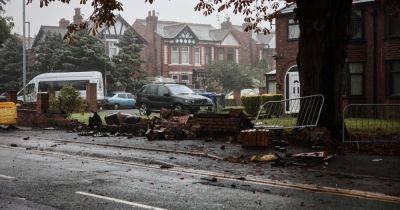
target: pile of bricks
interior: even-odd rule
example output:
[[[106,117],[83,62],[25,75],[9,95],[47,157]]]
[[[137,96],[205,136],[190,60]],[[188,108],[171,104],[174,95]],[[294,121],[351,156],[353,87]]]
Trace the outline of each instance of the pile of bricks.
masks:
[[[252,125],[250,119],[240,110],[231,110],[228,114],[206,113],[195,115],[193,120],[192,125],[197,128],[197,133],[205,135],[227,135],[225,134],[233,135],[238,134],[241,130],[250,128]]]

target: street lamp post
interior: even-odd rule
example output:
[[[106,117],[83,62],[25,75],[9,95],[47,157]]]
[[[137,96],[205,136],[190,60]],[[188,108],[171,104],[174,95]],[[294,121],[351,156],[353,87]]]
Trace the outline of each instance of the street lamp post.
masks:
[[[22,58],[23,66],[22,70],[23,72],[23,89],[24,101],[26,101],[26,52],[25,39],[26,35],[25,24],[26,21],[24,20],[26,19],[25,14],[25,0],[22,0],[23,4],[23,25],[22,23],[23,29],[23,42],[22,47],[23,53],[22,51],[23,60]]]

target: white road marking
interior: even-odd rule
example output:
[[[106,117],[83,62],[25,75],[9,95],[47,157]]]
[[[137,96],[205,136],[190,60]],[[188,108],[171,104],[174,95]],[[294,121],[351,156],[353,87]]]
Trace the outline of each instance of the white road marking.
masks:
[[[114,198],[109,197],[100,195],[94,194],[78,191],[75,193],[82,195],[93,197],[106,200],[115,202],[120,203],[126,204],[135,207],[137,207],[145,209],[158,210],[166,210],[166,209],[155,207],[138,203],[128,201]]]
[[[12,180],[16,178],[14,177],[13,177],[5,175],[0,174],[0,178],[7,179],[12,179]]]

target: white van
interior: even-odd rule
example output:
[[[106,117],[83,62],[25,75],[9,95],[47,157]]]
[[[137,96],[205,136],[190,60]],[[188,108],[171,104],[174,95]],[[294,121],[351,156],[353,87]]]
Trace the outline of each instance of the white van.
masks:
[[[36,102],[37,93],[42,92],[46,92],[55,91],[55,95],[57,96],[62,87],[67,85],[71,85],[79,91],[82,98],[86,99],[86,85],[90,83],[97,83],[97,97],[98,101],[104,101],[104,95],[103,80],[101,72],[93,71],[89,71],[87,72],[76,72],[54,73],[49,73],[41,74],[33,78],[26,86],[26,100],[24,101],[23,94],[23,90],[19,91],[18,96],[18,101],[28,102]]]

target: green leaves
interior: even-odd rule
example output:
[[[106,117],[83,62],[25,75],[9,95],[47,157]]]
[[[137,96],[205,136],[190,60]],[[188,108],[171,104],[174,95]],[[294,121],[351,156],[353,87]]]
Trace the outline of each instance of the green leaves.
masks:
[[[8,90],[18,90],[21,88],[22,66],[22,42],[17,36],[13,35],[4,43],[4,46],[0,50],[0,93],[4,92]]]
[[[55,34],[46,34],[45,40],[37,45],[34,49],[37,63],[36,62],[37,69],[41,69],[43,72],[66,71],[64,72],[79,71],[88,71],[90,70],[103,71],[106,66],[110,66],[110,62],[104,50],[104,46],[102,42],[96,38],[89,35],[86,30],[77,32],[75,42],[71,44],[64,42],[61,35]]]
[[[124,34],[116,45],[119,49],[119,54],[112,59],[114,65],[113,70],[111,75],[112,85],[112,90],[123,90],[134,91],[144,78],[143,71],[141,67],[143,61],[141,60],[140,53],[143,47],[139,42],[134,31],[130,29],[131,30],[126,30]],[[134,75],[140,75],[134,79]]]
[[[207,74],[208,76],[205,84],[216,84],[225,91],[242,89],[247,88],[252,86],[252,81],[250,77],[245,73],[245,67],[232,62],[228,63],[224,62],[217,62],[212,64],[208,67]],[[217,87],[213,87],[213,89],[215,88]]]

